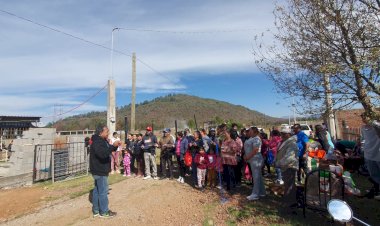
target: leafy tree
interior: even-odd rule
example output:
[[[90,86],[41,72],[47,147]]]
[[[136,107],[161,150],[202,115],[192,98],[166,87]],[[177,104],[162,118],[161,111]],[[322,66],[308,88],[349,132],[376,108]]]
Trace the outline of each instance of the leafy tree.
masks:
[[[187,124],[190,129],[195,129],[196,128],[195,121],[192,119],[191,119],[187,121]]]
[[[265,45],[263,36],[256,38],[256,46],[254,50],[257,65],[275,84],[278,92],[297,97],[300,106],[304,106],[303,111],[307,113],[320,113],[320,109],[329,111],[329,107],[325,108],[324,100],[326,96],[331,95],[333,100],[330,104],[336,109],[350,107],[358,103],[363,106],[367,119],[380,119],[379,114],[375,109],[380,99],[380,0],[289,0],[283,5],[277,4],[275,12],[276,23],[275,44]]]

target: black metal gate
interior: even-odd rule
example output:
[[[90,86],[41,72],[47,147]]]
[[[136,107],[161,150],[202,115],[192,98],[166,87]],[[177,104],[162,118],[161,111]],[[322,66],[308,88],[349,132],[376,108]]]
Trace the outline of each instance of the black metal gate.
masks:
[[[88,174],[87,150],[84,142],[78,142],[74,143],[46,144],[36,145],[34,153],[33,181],[34,182],[49,180],[51,179],[53,182],[83,176]]]

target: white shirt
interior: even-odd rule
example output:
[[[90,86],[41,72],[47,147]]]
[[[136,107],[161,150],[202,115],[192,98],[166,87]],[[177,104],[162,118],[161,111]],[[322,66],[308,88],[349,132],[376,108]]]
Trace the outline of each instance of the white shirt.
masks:
[[[112,145],[113,144],[117,141],[120,141],[120,138],[118,138],[112,137],[111,140],[110,144]],[[121,145],[119,145],[116,151],[121,151]]]

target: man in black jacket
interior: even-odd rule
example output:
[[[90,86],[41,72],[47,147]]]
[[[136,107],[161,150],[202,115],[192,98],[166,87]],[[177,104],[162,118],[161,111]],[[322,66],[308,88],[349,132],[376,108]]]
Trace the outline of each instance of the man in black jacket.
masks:
[[[92,200],[93,208],[92,206],[93,216],[95,217],[99,216],[103,218],[108,218],[112,217],[116,215],[116,213],[109,210],[108,205],[108,176],[111,170],[111,161],[110,156],[112,152],[116,151],[117,147],[120,145],[120,141],[115,141],[114,145],[110,145],[107,140],[109,134],[109,130],[106,126],[102,126],[97,128],[95,133],[92,137],[92,144],[90,148],[90,171],[93,177],[95,182],[95,186],[93,190],[93,195]]]

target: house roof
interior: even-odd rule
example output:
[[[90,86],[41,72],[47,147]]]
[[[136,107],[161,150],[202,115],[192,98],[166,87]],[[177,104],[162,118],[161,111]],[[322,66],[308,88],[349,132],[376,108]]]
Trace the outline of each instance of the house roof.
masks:
[[[3,121],[3,122],[6,121],[19,122],[23,121],[23,122],[27,121],[31,122],[40,121],[41,117],[29,116],[0,116],[0,122]]]

